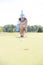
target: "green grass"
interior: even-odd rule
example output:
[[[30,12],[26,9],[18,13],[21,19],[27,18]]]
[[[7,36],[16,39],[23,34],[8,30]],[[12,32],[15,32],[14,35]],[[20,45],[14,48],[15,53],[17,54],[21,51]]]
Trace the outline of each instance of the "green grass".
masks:
[[[27,33],[27,36],[29,37],[22,38],[18,38],[19,33],[0,33],[0,65],[43,65],[43,33]]]

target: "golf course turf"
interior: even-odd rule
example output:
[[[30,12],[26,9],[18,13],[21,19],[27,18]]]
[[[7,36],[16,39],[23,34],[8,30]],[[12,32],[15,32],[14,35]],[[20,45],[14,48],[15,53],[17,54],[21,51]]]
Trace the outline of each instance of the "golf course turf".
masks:
[[[21,38],[17,37],[19,36],[19,33],[0,33],[0,65],[43,65],[43,33],[26,33],[27,37]]]

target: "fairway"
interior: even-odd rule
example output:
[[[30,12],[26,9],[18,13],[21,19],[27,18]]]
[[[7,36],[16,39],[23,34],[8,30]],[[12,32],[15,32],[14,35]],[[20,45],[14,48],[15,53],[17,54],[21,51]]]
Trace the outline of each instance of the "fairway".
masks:
[[[29,37],[19,38],[18,37],[19,33],[0,33],[0,65],[43,65],[43,33],[27,33],[25,34]]]

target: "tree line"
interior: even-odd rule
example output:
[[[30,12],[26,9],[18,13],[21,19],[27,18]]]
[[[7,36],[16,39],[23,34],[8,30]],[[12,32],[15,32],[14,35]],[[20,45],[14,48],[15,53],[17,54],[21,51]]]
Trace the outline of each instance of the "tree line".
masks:
[[[0,32],[19,32],[20,30],[17,31],[16,29],[17,29],[15,25],[6,25],[2,27],[0,27]],[[37,26],[38,25],[30,26],[28,24],[27,31],[30,32],[43,32],[43,26],[39,26],[41,25]]]

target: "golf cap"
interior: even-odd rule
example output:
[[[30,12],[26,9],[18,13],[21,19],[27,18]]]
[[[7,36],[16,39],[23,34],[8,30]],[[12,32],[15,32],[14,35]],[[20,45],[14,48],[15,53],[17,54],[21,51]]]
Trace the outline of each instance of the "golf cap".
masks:
[[[22,9],[20,16],[21,19],[23,17],[24,19],[25,16],[23,12],[23,11]]]

